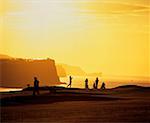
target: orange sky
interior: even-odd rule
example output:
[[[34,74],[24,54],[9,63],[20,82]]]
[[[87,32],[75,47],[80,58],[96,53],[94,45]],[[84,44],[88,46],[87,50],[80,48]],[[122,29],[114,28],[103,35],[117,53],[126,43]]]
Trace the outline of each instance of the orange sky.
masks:
[[[149,64],[150,52],[149,45],[150,47],[149,38],[149,19],[148,21],[150,7],[148,1],[150,0],[77,0],[31,0],[0,0],[0,35],[1,33],[0,42],[0,53],[10,55],[16,57],[31,58],[40,57],[45,58],[49,57],[55,59],[57,63],[63,63],[80,66],[87,72],[103,72],[104,74],[121,75],[125,75],[148,76],[150,68]]]

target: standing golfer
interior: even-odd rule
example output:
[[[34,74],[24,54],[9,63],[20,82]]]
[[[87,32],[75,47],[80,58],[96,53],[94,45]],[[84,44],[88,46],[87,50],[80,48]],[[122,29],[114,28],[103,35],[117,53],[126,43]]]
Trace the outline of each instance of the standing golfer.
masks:
[[[72,83],[72,79],[73,79],[70,75],[69,78],[69,83],[67,87],[71,86],[69,87],[71,88]]]
[[[35,96],[37,92],[37,95],[39,95],[39,81],[36,76],[35,78],[34,76],[34,84],[33,95]]]

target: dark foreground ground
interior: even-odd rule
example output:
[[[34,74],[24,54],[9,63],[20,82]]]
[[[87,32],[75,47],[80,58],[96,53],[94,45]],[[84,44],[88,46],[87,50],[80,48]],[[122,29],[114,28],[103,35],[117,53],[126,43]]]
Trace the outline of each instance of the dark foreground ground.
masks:
[[[86,91],[81,89],[56,89],[56,93],[50,93],[46,90],[41,91],[40,95],[35,97],[31,96],[32,92],[27,90],[22,92],[10,93],[5,93],[1,94],[1,122],[41,122],[64,123],[79,123],[86,122],[84,123],[91,122],[91,123],[98,122],[141,122],[150,123],[150,88],[139,87],[135,86],[124,86],[113,89],[103,91],[91,90]]]

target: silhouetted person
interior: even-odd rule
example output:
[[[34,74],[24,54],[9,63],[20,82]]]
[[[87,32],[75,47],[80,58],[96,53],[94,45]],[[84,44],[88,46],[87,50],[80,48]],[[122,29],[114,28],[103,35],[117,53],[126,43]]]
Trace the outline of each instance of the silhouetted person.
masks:
[[[88,79],[86,77],[85,84],[85,89],[88,89]]]
[[[98,83],[99,81],[98,76],[95,81],[95,89],[99,88],[98,87]]]
[[[93,89],[96,89],[96,85],[94,81],[93,85]]]
[[[34,84],[33,95],[36,95],[36,92],[38,96],[39,94],[39,81],[36,76],[35,78],[34,76]]]
[[[105,84],[103,81],[101,88],[103,90],[105,90],[106,89]]]
[[[67,87],[71,86],[70,87],[71,89],[72,82],[72,78],[73,77],[69,76],[69,83]]]

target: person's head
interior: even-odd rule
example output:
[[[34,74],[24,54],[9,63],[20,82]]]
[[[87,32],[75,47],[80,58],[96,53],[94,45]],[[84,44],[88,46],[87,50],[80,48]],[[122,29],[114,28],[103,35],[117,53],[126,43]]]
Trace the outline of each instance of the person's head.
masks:
[[[34,77],[34,80],[37,80],[37,77]]]

